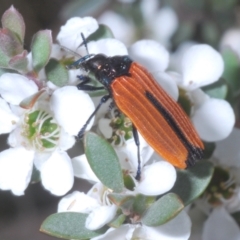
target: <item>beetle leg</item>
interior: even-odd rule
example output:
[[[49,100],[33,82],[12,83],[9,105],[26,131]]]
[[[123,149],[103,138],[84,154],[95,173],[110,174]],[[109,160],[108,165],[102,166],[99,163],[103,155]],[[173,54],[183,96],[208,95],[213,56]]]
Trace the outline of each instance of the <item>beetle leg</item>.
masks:
[[[94,111],[90,116],[84,125],[78,133],[77,136],[77,138],[81,139],[82,138],[87,126],[91,120],[93,118],[100,108],[102,104],[106,102],[110,97],[110,95],[106,95],[102,97],[98,105]]]
[[[91,91],[102,90],[105,88],[103,87],[96,87],[91,85],[85,84],[91,81],[91,78],[87,76],[83,75],[78,75],[80,76],[77,76],[80,81],[81,79],[81,81],[77,86],[78,90]]]
[[[132,124],[132,128],[134,140],[137,147],[137,153],[138,163],[137,172],[135,178],[136,180],[140,180],[141,176],[141,166],[140,151],[140,145],[138,132],[135,126],[133,125]]]

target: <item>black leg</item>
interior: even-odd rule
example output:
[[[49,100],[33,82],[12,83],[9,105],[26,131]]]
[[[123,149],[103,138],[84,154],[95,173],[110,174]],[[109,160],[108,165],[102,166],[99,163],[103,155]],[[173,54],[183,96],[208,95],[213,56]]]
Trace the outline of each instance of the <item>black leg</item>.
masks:
[[[94,111],[90,116],[84,125],[79,132],[77,136],[80,140],[82,138],[87,126],[91,120],[100,108],[102,104],[106,102],[110,97],[110,95],[106,95],[102,97],[99,104],[98,105]]]
[[[91,81],[91,78],[87,76],[83,75],[81,75],[77,77],[81,80],[81,81],[82,82],[77,85],[78,90],[91,91],[102,90],[106,89],[103,87],[97,87],[90,85],[85,84]]]
[[[137,172],[135,178],[136,180],[140,180],[141,176],[141,166],[140,151],[140,145],[138,132],[135,126],[133,124],[132,128],[134,140],[137,147],[137,153],[138,163]]]

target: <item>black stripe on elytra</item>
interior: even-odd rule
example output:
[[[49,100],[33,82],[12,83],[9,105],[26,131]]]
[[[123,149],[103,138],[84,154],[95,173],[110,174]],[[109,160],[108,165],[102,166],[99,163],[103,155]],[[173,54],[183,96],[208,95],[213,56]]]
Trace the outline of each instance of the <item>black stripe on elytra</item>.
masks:
[[[148,91],[145,92],[147,98],[156,108],[164,117],[165,119],[169,124],[180,140],[184,145],[188,151],[188,156],[186,160],[186,163],[187,167],[193,166],[196,162],[197,161],[203,158],[203,150],[200,148],[194,146],[188,141],[183,133],[173,118],[169,113],[166,108],[164,108],[160,102]]]

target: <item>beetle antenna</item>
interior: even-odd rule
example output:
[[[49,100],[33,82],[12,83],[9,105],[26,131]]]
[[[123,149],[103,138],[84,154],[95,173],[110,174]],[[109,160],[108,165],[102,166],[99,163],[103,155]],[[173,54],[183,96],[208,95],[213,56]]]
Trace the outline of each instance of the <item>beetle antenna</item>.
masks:
[[[87,53],[87,55],[90,55],[88,50],[87,43],[86,39],[83,33],[81,33],[81,36],[83,40],[83,43],[79,46],[84,45],[85,46]]]

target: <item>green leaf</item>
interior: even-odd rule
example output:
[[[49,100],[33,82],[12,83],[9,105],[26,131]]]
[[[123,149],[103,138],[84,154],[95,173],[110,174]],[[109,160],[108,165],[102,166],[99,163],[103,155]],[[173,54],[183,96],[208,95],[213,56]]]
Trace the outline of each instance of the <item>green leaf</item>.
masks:
[[[88,215],[86,214],[79,213],[73,212],[61,212],[63,213],[58,213],[50,215],[47,219],[45,219],[40,228],[40,231],[49,235],[60,238],[67,239],[89,239],[100,235],[106,232],[107,228],[108,227],[105,227],[95,231],[92,231],[86,228],[85,227],[85,222]]]
[[[32,53],[33,65],[34,70],[38,72],[44,67],[45,67],[49,60],[49,59],[51,52],[52,44],[52,40],[51,31],[49,30],[44,30],[37,32],[33,37],[33,38],[31,46]]]
[[[168,193],[159,199],[154,203],[151,206],[142,217],[142,222],[144,225],[151,226],[158,226],[163,224],[167,222],[176,216],[184,207],[183,203],[177,195],[173,193]]]
[[[181,106],[188,116],[190,116],[192,105],[190,100],[188,96],[186,91],[182,89],[179,89],[179,95],[178,102]]]
[[[212,155],[215,149],[216,145],[214,142],[203,142],[204,144],[204,159],[209,159]]]
[[[110,28],[107,26],[103,24],[99,24],[99,28],[93,33],[87,37],[86,41],[88,42],[91,41],[95,41],[106,38],[114,38],[114,36]]]
[[[8,63],[10,59],[10,57],[8,57],[6,53],[1,49],[1,46],[0,48],[0,67],[5,68],[9,67],[8,66]]]
[[[114,219],[114,220],[109,223],[108,222],[108,226],[115,228],[117,228],[121,226],[124,222],[126,218],[127,217],[123,214],[121,214]]]
[[[27,51],[24,50],[21,54],[17,55],[16,55],[10,59],[9,63],[9,67],[11,67],[11,68],[19,71],[24,73],[27,72],[28,59],[27,58]]]
[[[5,73],[19,73],[11,69],[1,68],[0,69],[0,76],[4,74]],[[0,58],[1,60],[1,56]]]
[[[11,6],[3,15],[1,20],[3,28],[6,28],[10,30],[16,34],[20,42],[23,43],[24,39],[25,31],[25,25],[24,20],[21,14],[12,6]]]
[[[222,99],[226,99],[229,92],[229,88],[226,82],[222,77],[221,79],[216,82],[212,84],[202,88],[203,91],[211,97],[216,98]]]
[[[105,186],[111,189],[116,192],[121,192],[124,186],[122,170],[117,156],[113,148],[107,141],[95,134],[91,132],[87,132],[84,139],[85,153],[91,167],[93,171]]]
[[[128,189],[132,191],[134,190],[135,184],[132,178],[129,174],[125,174],[123,171],[124,181],[124,186]]]
[[[147,209],[154,203],[156,199],[155,197],[151,197],[140,194],[138,194],[137,196],[136,194],[135,200],[133,204],[133,211],[134,213],[139,215],[141,216],[146,210]]]
[[[55,84],[56,86],[61,87],[67,84],[68,80],[69,80],[68,77],[69,76],[66,67],[57,60],[55,59],[50,59],[48,63],[45,68],[46,75],[48,80]]]
[[[177,178],[174,186],[171,190],[171,192],[173,192],[177,194],[182,200],[185,206],[189,204],[194,200],[201,195],[208,185],[212,177],[214,169],[213,164],[208,161],[201,160],[198,164],[197,164],[193,167],[190,168],[186,170],[177,170]]]
[[[22,53],[23,51],[23,47],[16,35],[10,30],[5,28],[4,29],[0,29],[0,48],[4,55],[9,57],[13,57],[14,56]]]
[[[240,88],[240,83],[239,79],[240,73],[240,63],[237,55],[230,49],[226,49],[222,52],[222,56],[224,61],[224,72],[222,76],[230,85],[232,90],[237,93]]]
[[[132,206],[133,203],[135,199],[135,196],[131,195],[123,194],[114,193],[110,193],[109,195],[108,193],[108,197],[111,201],[115,205],[119,207],[123,206],[124,205]]]

